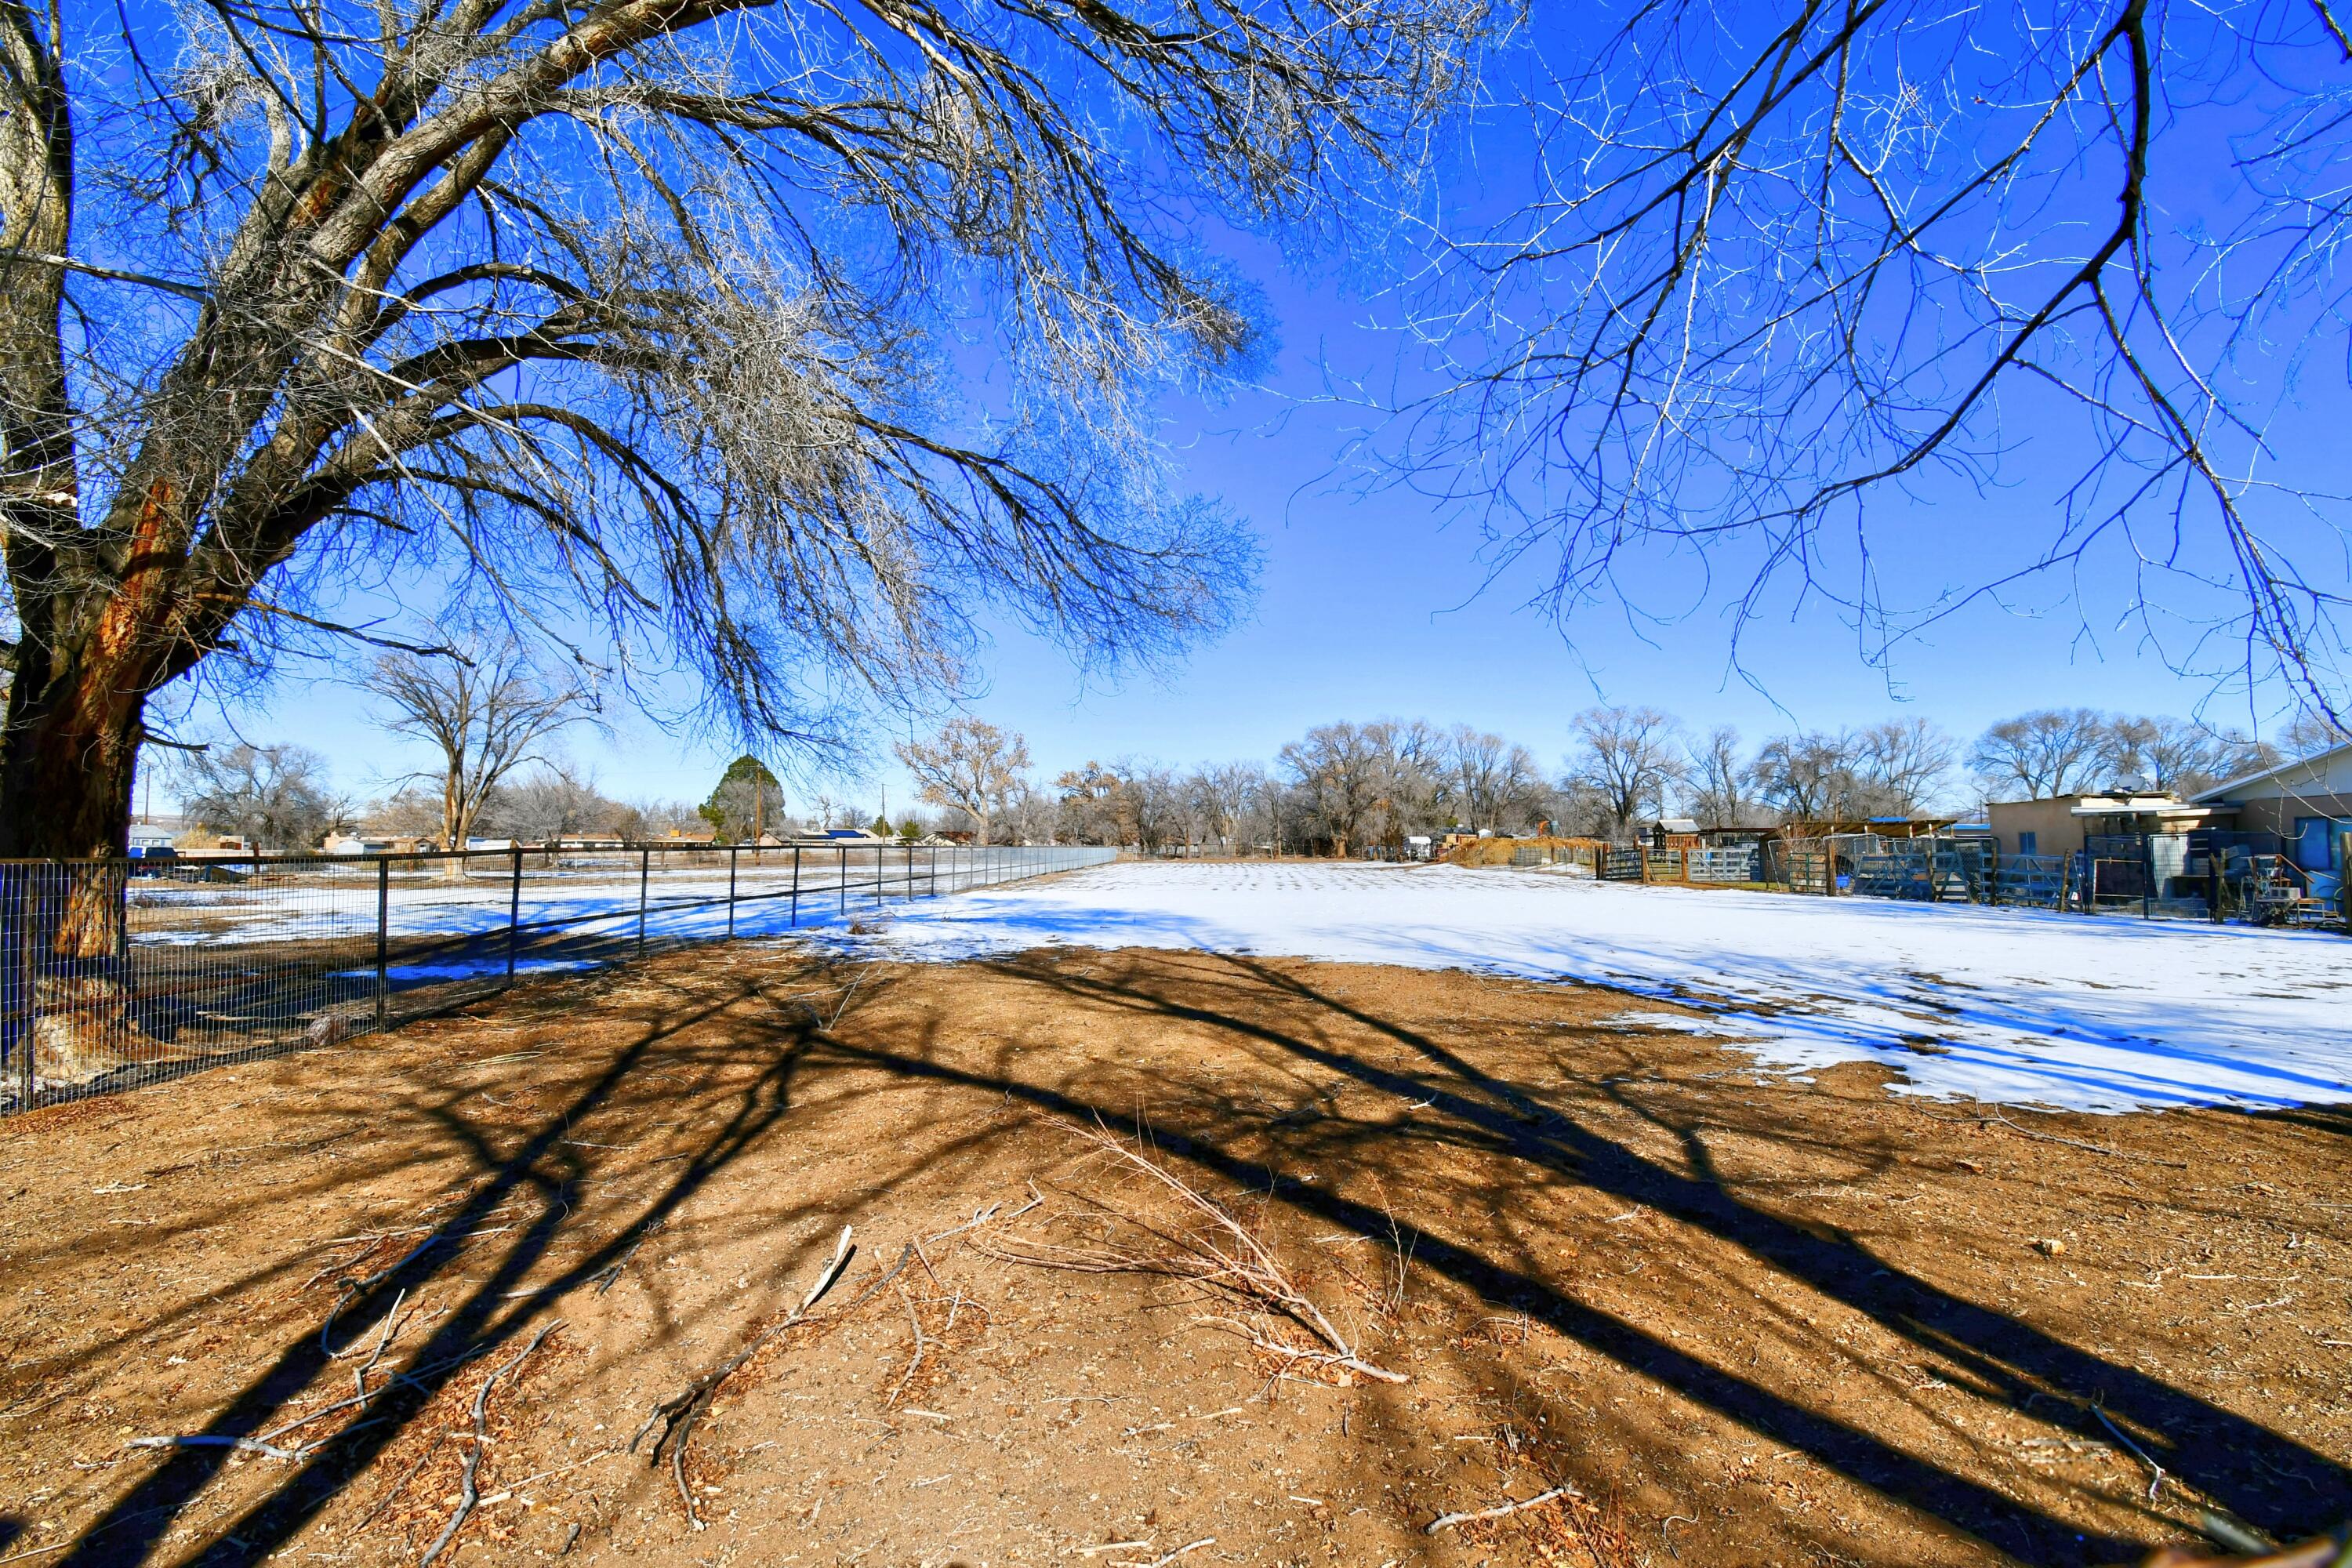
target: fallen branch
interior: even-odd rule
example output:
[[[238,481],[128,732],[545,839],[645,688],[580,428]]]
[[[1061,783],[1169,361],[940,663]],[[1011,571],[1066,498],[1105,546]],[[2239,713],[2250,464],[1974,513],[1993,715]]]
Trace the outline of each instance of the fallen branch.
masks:
[[[902,1285],[897,1288],[908,1313],[914,1338],[913,1354],[906,1370],[885,1401],[886,1409],[896,1403],[922,1363],[929,1343],[923,1332],[914,1303]]]
[[[726,1380],[770,1342],[807,1321],[809,1312],[835,1282],[854,1255],[853,1227],[845,1226],[832,1258],[822,1268],[800,1303],[786,1317],[751,1340],[742,1349],[669,1399],[656,1403],[626,1447],[633,1454],[646,1436],[660,1428],[647,1454],[649,1462],[660,1463],[666,1447],[673,1480],[693,1530],[705,1528],[685,1475],[685,1456],[693,1432]],[[910,1242],[896,1264],[839,1310],[850,1311],[893,1280],[914,1257]]]
[[[478,1506],[478,1476],[482,1451],[488,1445],[487,1405],[489,1395],[500,1379],[514,1372],[562,1321],[555,1319],[541,1328],[518,1354],[487,1376],[471,1405],[474,1430],[461,1473],[459,1505],[438,1536],[419,1561],[418,1568],[429,1568]]]
[[[1056,1120],[1052,1123],[1145,1175],[1172,1195],[1201,1225],[1170,1230],[1150,1225],[1098,1198],[1079,1193],[1082,1202],[1167,1244],[1168,1249],[1156,1255],[1112,1247],[1087,1250],[1046,1245],[1010,1247],[977,1244],[984,1253],[1003,1260],[1078,1272],[1139,1272],[1193,1280],[1240,1297],[1295,1323],[1328,1347],[1328,1352],[1310,1350],[1246,1330],[1254,1342],[1276,1353],[1335,1367],[1388,1383],[1405,1384],[1410,1377],[1370,1363],[1288,1275],[1268,1248],[1223,1206],[1102,1129]]]
[[[1115,1568],[1166,1568],[1188,1553],[1214,1543],[1216,1537],[1207,1537],[1190,1542],[1148,1563],[1127,1565],[1115,1565]]]
[[[155,1436],[131,1438],[124,1447],[135,1448],[221,1447],[258,1453],[274,1459],[293,1460],[300,1457],[300,1451],[283,1448],[255,1438],[203,1435]]]
[[[1492,1521],[1548,1503],[1562,1497],[1581,1497],[1581,1493],[1568,1486],[1558,1486],[1546,1490],[1528,1499],[1481,1510],[1447,1513],[1432,1521],[1424,1530],[1425,1534],[1433,1535],[1444,1530],[1465,1523]]]

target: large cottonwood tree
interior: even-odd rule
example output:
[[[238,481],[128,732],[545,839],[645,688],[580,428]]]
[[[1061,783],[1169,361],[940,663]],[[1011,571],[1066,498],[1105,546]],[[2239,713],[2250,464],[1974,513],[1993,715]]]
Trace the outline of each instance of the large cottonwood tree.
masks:
[[[594,656],[692,672],[719,718],[763,736],[823,740],[858,694],[957,686],[982,602],[1099,661],[1169,648],[1221,624],[1249,563],[1246,539],[1214,506],[1168,493],[1145,434],[1152,397],[1249,358],[1257,336],[1243,293],[1195,240],[1212,215],[1244,224],[1317,212],[1339,185],[1412,156],[1418,131],[1456,95],[1481,23],[1475,0],[1262,4],[1255,0],[315,0],[40,9],[8,0],[0,18],[0,490],[8,690],[0,743],[0,855],[91,855],[122,847],[134,762],[154,694],[226,654],[261,659],[290,635],[334,634],[338,586],[403,568],[453,581],[551,635],[593,639]]]

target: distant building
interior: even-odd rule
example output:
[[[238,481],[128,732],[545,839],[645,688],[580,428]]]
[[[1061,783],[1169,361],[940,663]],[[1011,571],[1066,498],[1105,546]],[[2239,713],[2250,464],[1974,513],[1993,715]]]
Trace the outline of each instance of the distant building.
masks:
[[[2352,742],[2223,783],[2193,797],[2196,803],[2233,814],[2239,831],[2277,833],[2286,852],[2306,870],[2340,870],[2342,834],[2352,829]]]
[[[1988,809],[1990,829],[2003,852],[2024,855],[2069,855],[2083,851],[2089,837],[2134,835],[2184,836],[2196,829],[2229,826],[2230,808],[2186,802],[2168,794],[2116,791],[2065,795],[2036,800],[1991,803]]]
[[[415,835],[362,833],[332,833],[322,842],[323,852],[334,856],[404,855],[432,853],[437,849],[437,841]]]
[[[1663,854],[1669,849],[1691,849],[1702,847],[1703,839],[1699,825],[1695,819],[1685,817],[1663,817],[1651,821],[1646,831],[1652,853]]]

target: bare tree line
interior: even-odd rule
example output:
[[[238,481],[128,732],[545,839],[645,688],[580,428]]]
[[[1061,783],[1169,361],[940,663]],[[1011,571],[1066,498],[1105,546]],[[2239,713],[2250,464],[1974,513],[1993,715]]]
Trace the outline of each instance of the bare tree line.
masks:
[[[2107,714],[2086,709],[2041,710],[1999,721],[1965,745],[1924,717],[1895,719],[1842,730],[1775,732],[1750,747],[1727,725],[1698,732],[1653,707],[1594,706],[1570,720],[1571,742],[1550,769],[1531,747],[1467,725],[1391,720],[1318,725],[1267,761],[1172,765],[1143,756],[1088,762],[1044,784],[1028,776],[1026,742],[992,726],[960,721],[931,749],[980,748],[960,766],[991,778],[984,817],[958,786],[927,786],[922,798],[942,810],[941,825],[1005,841],[1113,844],[1175,854],[1312,853],[1348,856],[1417,836],[1457,832],[1626,837],[1652,818],[1686,816],[1709,827],[1972,814],[1988,801],[2119,788],[2192,794],[2282,759],[2281,748],[2175,718]],[[2313,751],[2339,738],[2325,726],[2304,726],[2287,737],[2291,750]]]
[[[653,837],[712,826],[726,839],[847,826],[911,836],[938,829],[982,843],[1082,843],[1130,846],[1152,854],[1356,853],[1423,835],[1537,833],[1622,839],[1652,818],[1686,816],[1707,827],[1969,814],[1990,799],[2037,798],[2116,787],[2189,794],[2342,738],[2326,725],[2304,725],[2287,735],[2287,750],[2179,719],[2045,709],[1998,721],[1966,746],[1922,717],[1769,735],[1751,747],[1728,725],[1697,731],[1654,707],[1592,706],[1570,719],[1570,744],[1549,769],[1531,747],[1469,725],[1391,720],[1317,725],[1270,759],[1178,766],[1138,755],[1090,762],[1040,781],[1024,736],[970,716],[894,747],[929,811],[886,819],[848,797],[818,791],[793,809],[772,773],[749,755],[731,763],[704,805],[614,800],[557,754],[522,754],[568,710],[541,682],[515,674],[499,697],[480,695],[458,721],[443,692],[445,767],[363,808],[327,789],[320,760],[299,747],[236,745],[190,756],[182,765],[188,813],[207,826],[246,834],[265,848],[301,848],[352,823],[456,845],[476,831],[535,843],[578,836]],[[415,682],[386,687],[386,670],[414,674],[401,656],[391,656],[370,683],[404,715],[420,701]],[[454,830],[448,801],[462,790],[474,803]]]

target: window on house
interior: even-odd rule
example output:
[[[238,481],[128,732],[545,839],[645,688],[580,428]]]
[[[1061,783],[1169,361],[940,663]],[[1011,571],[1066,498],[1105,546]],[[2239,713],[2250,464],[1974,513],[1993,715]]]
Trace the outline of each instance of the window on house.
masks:
[[[2038,834],[2034,831],[2021,831],[2018,836],[2018,854],[2030,856],[2038,854]]]

